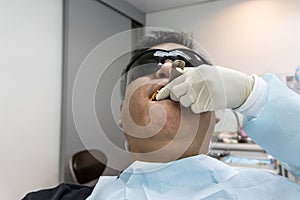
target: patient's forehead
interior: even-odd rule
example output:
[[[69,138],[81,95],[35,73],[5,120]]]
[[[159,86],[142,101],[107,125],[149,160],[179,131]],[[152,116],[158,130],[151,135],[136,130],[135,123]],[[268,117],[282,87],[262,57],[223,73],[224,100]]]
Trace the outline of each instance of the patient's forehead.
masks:
[[[176,49],[180,48],[189,49],[189,48],[183,45],[175,43],[161,43],[163,44],[156,45],[150,48],[151,49],[160,49],[169,50]]]

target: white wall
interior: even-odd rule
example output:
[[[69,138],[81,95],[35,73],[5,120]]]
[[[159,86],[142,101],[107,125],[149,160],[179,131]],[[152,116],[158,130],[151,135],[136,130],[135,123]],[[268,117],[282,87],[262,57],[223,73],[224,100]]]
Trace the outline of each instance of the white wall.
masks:
[[[11,1],[0,0],[0,58],[0,135],[0,193],[1,199],[20,199],[27,192],[41,188],[53,186],[58,183],[58,171],[60,118],[61,90],[62,56],[62,1],[58,0],[28,0],[24,1],[10,0]]]
[[[300,49],[300,1],[296,0],[220,0],[207,3],[147,14],[146,19],[146,26],[153,26],[165,27],[177,30],[182,30],[193,34],[194,38],[201,43],[209,53],[217,65],[221,65],[233,68],[248,73],[253,73],[262,74],[267,72],[271,72],[281,74],[292,74],[298,64],[300,66],[300,59],[299,55]]]

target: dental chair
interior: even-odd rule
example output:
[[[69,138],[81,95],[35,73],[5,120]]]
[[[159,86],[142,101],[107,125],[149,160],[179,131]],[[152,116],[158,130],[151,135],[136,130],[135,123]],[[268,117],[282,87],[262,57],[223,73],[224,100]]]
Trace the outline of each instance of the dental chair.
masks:
[[[94,185],[93,181],[97,180],[102,174],[106,167],[107,159],[105,155],[100,151],[96,149],[91,149],[93,150],[85,150],[78,152],[71,157],[69,165],[72,176],[75,182],[79,184]]]

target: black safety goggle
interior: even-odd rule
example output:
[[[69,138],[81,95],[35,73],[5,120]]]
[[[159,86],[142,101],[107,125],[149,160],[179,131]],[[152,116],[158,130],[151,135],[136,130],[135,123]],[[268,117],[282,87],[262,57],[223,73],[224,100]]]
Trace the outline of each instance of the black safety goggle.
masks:
[[[125,70],[126,84],[127,85],[137,78],[143,77],[155,74],[161,67],[166,60],[181,60],[185,62],[185,67],[197,67],[203,64],[210,64],[204,58],[197,53],[191,50],[187,49],[179,48],[181,49],[174,49],[169,51],[161,49],[153,49],[147,50],[139,54],[131,60],[131,61],[127,66]]]

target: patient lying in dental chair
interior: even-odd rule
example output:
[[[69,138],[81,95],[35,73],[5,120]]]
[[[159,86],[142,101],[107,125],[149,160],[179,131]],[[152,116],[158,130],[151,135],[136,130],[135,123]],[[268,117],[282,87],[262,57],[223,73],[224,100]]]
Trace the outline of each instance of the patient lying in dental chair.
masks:
[[[249,137],[277,159],[288,164],[300,175],[300,152],[299,148],[300,142],[299,126],[300,116],[300,96],[292,92],[286,87],[273,75],[269,74],[263,77],[251,76],[226,68],[210,65],[193,47],[191,40],[185,34],[174,32],[158,32],[145,38],[144,46],[137,53],[124,71],[121,91],[123,98],[120,115],[120,124],[128,142],[129,150],[135,162],[121,173],[119,177],[112,178],[108,181],[104,178],[99,180],[95,187],[89,187],[62,185],[53,189],[27,195],[24,200],[45,199],[76,199],[99,200],[127,200],[192,199],[204,199],[208,200],[221,199],[265,200],[300,199],[300,186],[285,178],[272,173],[254,169],[238,168],[231,167],[207,155],[216,120],[214,111],[227,108],[235,109],[245,116],[244,128]],[[188,70],[168,84],[173,60],[184,60]],[[160,90],[155,101],[149,99],[156,90]]]

